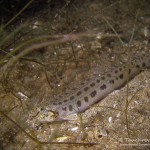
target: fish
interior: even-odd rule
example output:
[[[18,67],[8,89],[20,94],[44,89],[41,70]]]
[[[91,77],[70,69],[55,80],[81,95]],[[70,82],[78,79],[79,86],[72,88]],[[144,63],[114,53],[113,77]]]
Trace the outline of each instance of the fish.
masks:
[[[105,97],[114,91],[123,87],[131,80],[136,76],[142,72],[143,70],[148,69],[150,68],[150,46],[139,46],[137,49],[131,56],[127,61],[117,66],[116,66],[104,73],[95,77],[95,76],[89,81],[82,82],[81,86],[80,86],[68,94],[63,96],[59,96],[52,101],[48,102],[51,103],[44,107],[47,110],[52,111],[58,114],[59,118],[62,118],[72,114],[76,114],[81,113],[90,108],[92,105],[97,103],[104,99]]]

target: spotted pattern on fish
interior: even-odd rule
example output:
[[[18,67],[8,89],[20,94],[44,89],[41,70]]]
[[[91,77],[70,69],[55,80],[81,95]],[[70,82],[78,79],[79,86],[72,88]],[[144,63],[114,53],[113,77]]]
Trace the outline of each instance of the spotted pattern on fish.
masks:
[[[49,104],[47,107],[51,110],[58,113],[60,118],[61,117],[66,116],[71,114],[78,113],[82,112],[89,108],[92,105],[100,101],[105,98],[108,94],[119,88],[124,86],[127,82],[128,81],[132,79],[142,71],[143,69],[150,68],[150,48],[146,49],[143,48],[140,53],[140,51],[134,54],[130,61],[130,64],[127,62],[117,67],[116,67],[112,70],[108,71],[108,72],[96,77],[91,80],[87,79],[86,82],[82,82],[81,87],[76,89],[75,91],[68,96],[63,99],[62,97],[61,102],[59,102],[55,101],[55,102]]]

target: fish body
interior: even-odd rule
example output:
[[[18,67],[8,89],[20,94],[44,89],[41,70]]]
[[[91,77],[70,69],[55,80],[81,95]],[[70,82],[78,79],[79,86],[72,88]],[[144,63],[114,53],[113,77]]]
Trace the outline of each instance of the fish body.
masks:
[[[130,59],[130,61],[123,64],[99,76],[95,77],[90,81],[86,82],[81,86],[68,95],[63,97],[59,101],[55,100],[48,105],[47,109],[55,112],[58,113],[59,117],[61,118],[69,115],[83,112],[93,105],[93,104],[97,103],[103,99],[110,93],[119,88],[123,87],[126,83],[132,79],[137,75],[143,70],[147,68],[150,68],[150,48],[146,48],[146,49],[139,51],[133,55]]]

